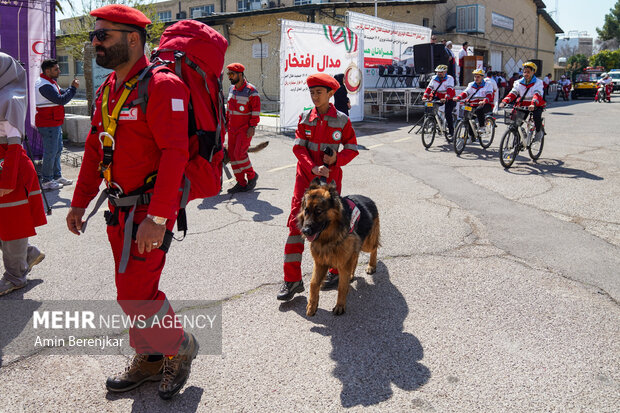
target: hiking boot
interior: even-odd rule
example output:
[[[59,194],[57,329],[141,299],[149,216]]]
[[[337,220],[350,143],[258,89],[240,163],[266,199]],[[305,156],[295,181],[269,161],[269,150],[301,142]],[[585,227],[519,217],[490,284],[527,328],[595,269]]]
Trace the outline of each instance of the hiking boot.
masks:
[[[336,286],[338,285],[339,279],[339,274],[335,273],[334,274],[331,270],[329,271],[328,271],[322,287],[322,290],[326,290],[331,289]]]
[[[256,186],[257,180],[259,176],[256,172],[255,175],[252,179],[249,179],[247,184],[245,188],[244,187],[244,191],[248,191],[253,190]]]
[[[148,362],[148,354],[136,354],[130,363],[125,369],[125,371],[109,377],[106,381],[106,388],[112,392],[123,392],[131,390],[139,386],[147,381],[160,381],[162,377],[163,358],[157,361]]]
[[[55,190],[60,189],[64,186],[63,185],[57,182],[52,180],[53,181],[49,181],[42,183],[41,188],[44,190]]]
[[[18,289],[20,289],[26,286],[27,282],[28,281],[24,281],[23,284],[15,284],[12,282],[4,278],[3,278],[1,279],[0,280],[0,296],[5,295],[9,293]]]
[[[303,292],[304,290],[303,279],[298,281],[292,282],[284,281],[277,296],[277,299],[283,301],[288,301],[293,298],[295,294]]]
[[[199,345],[194,336],[190,333],[184,333],[185,339],[181,345],[177,354],[172,357],[164,357],[163,366],[163,376],[159,386],[158,393],[162,399],[167,400],[171,398],[178,393],[185,384],[190,374],[192,362],[198,353]]]
[[[247,190],[246,187],[237,182],[234,186],[226,191],[230,194],[232,194],[240,192],[244,192]]]

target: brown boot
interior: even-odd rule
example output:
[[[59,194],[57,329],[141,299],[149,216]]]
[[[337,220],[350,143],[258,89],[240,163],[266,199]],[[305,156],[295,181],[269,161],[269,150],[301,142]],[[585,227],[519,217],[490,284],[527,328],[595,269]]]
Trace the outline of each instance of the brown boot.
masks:
[[[191,364],[198,352],[199,346],[194,336],[190,333],[185,333],[185,339],[176,356],[170,357],[164,357],[164,365],[163,376],[159,386],[158,394],[162,399],[167,400],[171,398],[179,392],[186,382],[189,376],[191,369]]]
[[[160,381],[162,377],[162,373],[164,360],[152,361],[147,361],[149,355],[143,354],[136,354],[124,371],[113,376],[108,377],[106,384],[107,389],[112,392],[123,392],[131,390],[139,386],[146,381]]]

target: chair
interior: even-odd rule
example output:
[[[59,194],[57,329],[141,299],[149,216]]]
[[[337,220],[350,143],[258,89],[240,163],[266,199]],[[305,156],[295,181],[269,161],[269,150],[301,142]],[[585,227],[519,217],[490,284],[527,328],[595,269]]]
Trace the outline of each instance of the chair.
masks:
[[[375,86],[375,88],[377,88],[380,81],[383,79],[384,82],[383,83],[382,87],[384,87],[386,83],[387,80],[385,72],[386,72],[386,67],[382,65],[377,65],[379,77]]]
[[[395,79],[397,87],[403,87],[403,83],[405,79],[404,74],[405,69],[401,66],[396,66],[395,69],[395,74],[396,78]]]
[[[387,69],[386,80],[387,83],[388,78],[391,79],[392,83],[391,82],[391,87],[395,87],[396,76],[394,73],[395,69],[394,65],[390,65],[387,65]]]

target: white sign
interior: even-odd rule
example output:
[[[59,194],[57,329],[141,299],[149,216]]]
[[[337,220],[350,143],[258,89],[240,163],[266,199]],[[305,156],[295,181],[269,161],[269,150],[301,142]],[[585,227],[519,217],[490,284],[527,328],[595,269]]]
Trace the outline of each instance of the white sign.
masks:
[[[104,68],[96,64],[95,58],[92,58],[92,69],[93,89],[93,93],[95,93],[103,83],[107,77],[113,70]]]
[[[260,43],[256,44],[252,44],[252,57],[255,58],[267,58],[269,53],[268,48],[268,44],[266,43]]]
[[[514,19],[511,18],[494,12],[492,12],[492,26],[494,26],[510,30],[514,30]]]
[[[363,117],[363,109],[364,87],[362,79],[361,68],[363,64],[362,38],[347,28],[338,26],[332,26],[288,20],[282,20],[282,26],[280,49],[280,119],[283,127],[296,128],[301,112],[314,107],[306,81],[309,75],[317,73],[326,73],[333,76],[340,73],[344,74],[344,83],[347,90],[351,106],[349,116],[352,121],[361,121]]]
[[[395,22],[359,13],[347,11],[346,15],[349,28],[364,37],[364,81],[368,88],[374,88],[379,78],[377,66],[384,65],[397,64],[403,66],[413,66],[413,46],[417,44],[430,43],[431,29],[426,27],[410,24]]]

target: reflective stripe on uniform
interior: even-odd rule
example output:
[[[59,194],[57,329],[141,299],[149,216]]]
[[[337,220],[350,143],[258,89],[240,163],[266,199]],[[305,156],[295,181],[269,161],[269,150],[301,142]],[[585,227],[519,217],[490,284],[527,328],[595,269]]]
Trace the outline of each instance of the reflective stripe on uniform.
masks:
[[[229,111],[230,114],[235,115],[240,115],[249,116],[252,114],[248,113],[244,113],[236,111]]]
[[[286,244],[292,244],[303,243],[304,241],[303,237],[300,235],[289,235],[287,239]]]
[[[162,305],[157,313],[145,320],[143,324],[141,323],[137,323],[135,328],[143,329],[152,328],[156,318],[158,321],[156,322],[160,325],[161,321],[168,312],[170,308],[170,305],[167,299],[162,300]]]
[[[237,161],[231,161],[230,164],[232,166],[242,164],[249,161],[249,158],[246,157],[245,159]]]
[[[26,200],[22,200],[8,203],[0,203],[0,208],[4,208],[17,206],[25,204],[29,203],[28,202],[27,198]]]
[[[21,144],[21,137],[12,137],[0,136],[0,144],[6,144],[10,145],[15,144]]]
[[[358,145],[354,144],[345,144],[343,145],[344,149],[348,149],[356,151],[358,151]]]
[[[35,190],[37,191],[33,191],[28,194],[29,197],[32,196],[41,194],[41,190]]]
[[[260,114],[260,112],[256,111],[252,111],[251,114],[253,116],[259,116]]]
[[[301,262],[302,258],[302,254],[300,253],[296,253],[294,254],[285,254],[284,261],[285,263],[294,262]]]
[[[237,174],[245,170],[253,168],[251,164],[246,166],[238,169],[233,168],[233,173]]]
[[[294,146],[295,145],[306,147],[308,146],[308,140],[302,139],[300,138],[296,138],[294,142]]]

